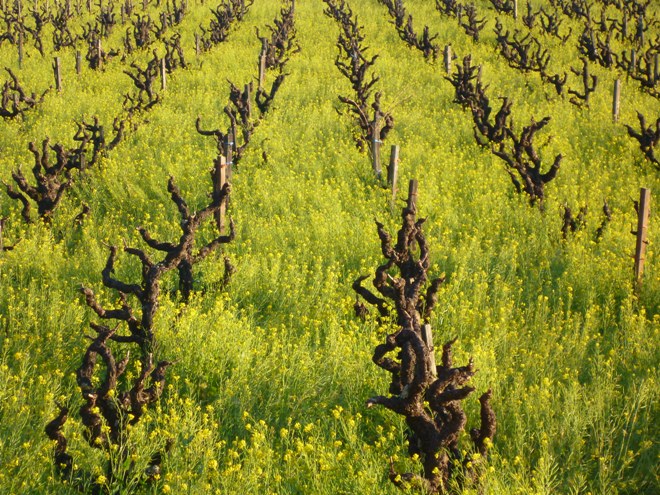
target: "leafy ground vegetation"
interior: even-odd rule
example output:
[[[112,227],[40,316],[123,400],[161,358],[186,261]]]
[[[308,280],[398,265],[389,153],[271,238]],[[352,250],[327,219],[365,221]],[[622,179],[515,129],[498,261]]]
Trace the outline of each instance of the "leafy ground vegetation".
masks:
[[[656,257],[660,234],[657,212],[660,101],[656,67],[660,29],[660,10],[655,2],[533,0],[513,10],[513,1],[322,0],[201,2],[2,1],[0,31],[1,103],[0,170],[0,494],[139,493],[371,494],[375,493],[600,494],[658,494],[660,274]],[[632,273],[639,187],[654,191],[643,285],[636,289]],[[390,144],[401,145],[397,199],[372,169],[373,140],[380,142],[385,167]],[[418,333],[423,323],[433,328],[436,367]],[[218,186],[230,142],[234,155],[229,186]],[[622,82],[618,120],[611,117],[614,80]],[[419,180],[415,208],[405,203],[408,179]],[[53,56],[60,58],[61,88],[56,87]],[[265,75],[260,84],[258,69],[262,52]]]

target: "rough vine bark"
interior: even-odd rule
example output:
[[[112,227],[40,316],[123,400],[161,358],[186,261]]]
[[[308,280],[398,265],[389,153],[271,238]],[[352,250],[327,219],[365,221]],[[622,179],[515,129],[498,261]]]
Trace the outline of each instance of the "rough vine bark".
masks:
[[[636,131],[632,126],[625,125],[629,136],[637,141],[641,150],[649,161],[654,164],[657,169],[660,170],[660,162],[655,155],[655,149],[660,141],[660,116],[654,124],[647,126],[645,117],[641,112],[637,112],[640,130]]]
[[[430,35],[428,26],[424,26],[423,31],[421,36],[416,33],[413,26],[413,18],[411,14],[408,14],[402,0],[379,0],[380,3],[386,6],[395,26],[400,38],[410,46],[415,48],[421,51],[426,59],[431,58],[435,60],[439,54],[440,48],[434,41],[438,38],[439,34]]]
[[[174,363],[165,360],[155,363],[154,358],[157,342],[154,323],[159,304],[162,276],[176,268],[179,272],[182,296],[186,299],[192,287],[192,266],[202,260],[221,245],[231,241],[234,236],[233,222],[230,235],[215,238],[195,251],[195,238],[199,227],[217,211],[227,200],[230,190],[229,183],[212,195],[211,203],[200,211],[192,213],[171,177],[167,188],[179,211],[182,235],[176,243],[156,241],[142,226],[138,229],[145,242],[152,248],[164,254],[161,260],[155,262],[145,250],[124,246],[124,252],[136,257],[142,265],[141,280],[136,283],[121,281],[113,276],[119,249],[112,245],[102,276],[103,286],[118,293],[119,306],[108,310],[101,305],[90,288],[80,287],[86,303],[102,321],[116,324],[90,323],[91,327],[96,333],[86,351],[77,373],[77,381],[84,402],[79,411],[81,421],[85,428],[85,438],[91,447],[108,451],[116,447],[121,458],[119,463],[109,461],[104,465],[107,486],[121,480],[117,467],[134,471],[134,460],[126,467],[130,452],[127,442],[131,426],[139,422],[147,406],[158,401],[164,387],[167,368]],[[90,474],[77,472],[73,457],[68,451],[68,442],[62,431],[70,412],[68,407],[58,404],[59,414],[44,428],[48,437],[55,441],[54,458],[56,468],[64,480],[92,480]],[[123,376],[129,362],[130,351],[120,360],[115,359],[116,345],[132,345],[137,349],[140,366],[139,374],[132,382]],[[161,455],[155,455],[143,473],[141,481],[148,481],[160,472]],[[104,488],[95,481],[91,481],[92,491],[99,494]]]
[[[529,125],[523,128],[520,134],[516,133],[511,115],[512,103],[508,97],[503,97],[501,107],[491,120],[492,108],[486,92],[487,86],[482,85],[479,68],[471,65],[471,58],[468,54],[450,77],[445,77],[455,88],[455,102],[470,108],[473,117],[475,141],[481,146],[490,148],[492,153],[504,161],[507,167],[506,169],[518,193],[524,192],[528,194],[532,205],[537,204],[543,208],[544,186],[556,177],[562,158],[561,154],[557,155],[553,163],[546,172],[542,172],[542,160],[533,142],[536,133],[548,124],[550,117],[546,117],[537,123],[533,118]]]
[[[247,13],[250,7],[253,3],[253,0],[223,0],[215,9],[211,9],[214,18],[210,21],[209,25],[206,29],[200,25],[200,29],[202,32],[200,39],[201,48],[205,51],[209,50],[215,45],[225,41],[229,34],[231,26],[236,22],[240,22]]]
[[[523,128],[519,136],[512,129],[506,128],[510,143],[504,141],[500,143],[498,147],[493,147],[492,152],[504,161],[513,184],[518,192],[523,191],[528,194],[531,206],[537,204],[542,208],[545,195],[544,185],[555,178],[560,166],[563,155],[557,154],[550,168],[546,172],[542,172],[542,160],[533,142],[535,134],[549,123],[551,117],[546,117],[537,122],[532,119],[529,125]]]
[[[134,62],[130,65],[131,69],[122,71],[132,80],[136,90],[134,93],[128,93],[124,95],[124,107],[129,115],[139,112],[148,110],[158,103],[161,99],[160,95],[156,92],[156,83],[159,77],[160,63],[160,59],[154,50],[153,58],[147,62],[147,65],[143,68]]]
[[[12,199],[20,201],[23,206],[21,215],[27,223],[31,223],[31,207],[30,200],[36,203],[39,217],[46,222],[50,221],[53,212],[61,200],[66,190],[70,188],[72,181],[70,170],[74,168],[72,162],[75,158],[60,145],[49,147],[49,139],[42,141],[41,151],[33,141],[29,145],[29,150],[34,156],[34,165],[31,170],[35,181],[34,185],[30,184],[24,175],[20,167],[12,172],[12,177],[19,190],[14,189],[12,185],[4,183],[7,195]],[[50,150],[56,152],[56,161],[52,164]]]
[[[270,33],[270,37],[262,37],[259,32],[258,28],[256,28],[256,34],[262,45],[262,51],[265,55],[265,69],[278,69],[281,71],[289,59],[289,55],[300,52],[300,47],[296,39],[295,18],[295,5],[293,1],[289,0],[285,6],[280,9],[280,17],[273,20],[273,26],[267,24],[267,28]]]
[[[114,149],[124,137],[125,121],[116,118],[113,123],[114,137],[108,143],[105,136],[104,128],[95,116],[91,123],[85,122],[76,123],[78,129],[72,139],[78,144],[73,148],[67,148],[59,143],[51,145],[48,138],[43,141],[40,150],[33,141],[27,146],[34,157],[34,165],[31,171],[35,183],[30,183],[23,173],[20,167],[12,172],[12,178],[18,190],[3,181],[8,197],[22,203],[22,217],[27,223],[31,223],[31,201],[37,204],[38,217],[48,223],[66,191],[70,188],[73,182],[72,170],[82,171],[94,165],[102,155]]]
[[[274,26],[267,26],[270,32],[270,38],[260,36],[257,28],[257,37],[262,41],[262,55],[265,59],[265,70],[275,70],[279,72],[271,84],[270,91],[261,86],[256,90],[255,100],[260,112],[261,116],[268,112],[276,95],[288,74],[284,70],[285,66],[289,60],[289,56],[299,52],[300,48],[295,38],[296,34],[295,23],[295,4],[294,0],[289,0],[288,4],[281,8],[279,18],[275,18],[273,22]]]
[[[363,43],[365,38],[357,18],[344,0],[324,0],[327,7],[323,12],[329,17],[333,18],[339,25],[341,29],[338,39],[337,46],[339,50],[335,63],[339,70],[351,83],[356,96],[338,96],[339,100],[346,105],[350,113],[354,116],[361,131],[354,136],[357,148],[362,151],[368,148],[375,141],[383,141],[394,126],[394,116],[381,108],[381,93],[377,92],[370,103],[373,87],[380,78],[372,73],[368,78],[368,72],[377,59],[378,55],[368,58],[365,54],[368,49]]]
[[[485,17],[480,19],[477,16],[477,7],[473,4],[464,5],[464,9],[467,20],[463,22],[462,16],[458,15],[459,21],[459,25],[464,28],[465,33],[472,37],[475,42],[479,42],[480,33],[485,27],[487,22]]]
[[[583,66],[581,70],[571,67],[571,72],[580,77],[583,89],[582,93],[577,90],[569,89],[568,93],[574,96],[569,101],[573,104],[579,107],[586,106],[584,107],[589,108],[589,102],[590,96],[595,90],[597,86],[598,80],[597,76],[589,73],[589,64],[585,58],[581,58]]]
[[[0,117],[7,119],[12,119],[20,115],[23,116],[25,112],[33,108],[42,103],[50,88],[46,89],[39,97],[34,91],[29,96],[20,83],[16,75],[9,68],[5,68],[10,78],[3,85],[0,97]]]
[[[395,241],[380,223],[376,223],[385,263],[377,268],[373,282],[378,295],[360,284],[368,277],[360,277],[353,285],[354,290],[370,304],[376,306],[381,316],[388,317],[393,310],[397,328],[374,351],[373,362],[391,374],[389,394],[372,397],[367,402],[367,407],[382,406],[404,417],[409,430],[409,455],[418,456],[423,466],[423,475],[411,473],[398,474],[392,465],[389,480],[402,487],[411,482],[421,484],[429,493],[442,494],[451,493],[450,481],[455,480],[459,485],[474,479],[476,467],[485,459],[496,429],[496,417],[490,404],[491,390],[480,396],[481,410],[481,426],[469,431],[475,448],[464,455],[459,444],[459,438],[467,423],[467,418],[460,403],[476,389],[465,385],[476,372],[471,359],[467,366],[453,367],[452,348],[456,338],[444,344],[441,363],[434,368],[433,349],[423,330],[437,301],[437,293],[444,278],[429,280],[430,250],[422,229],[424,219],[416,219],[416,208],[412,193],[402,213],[402,224]],[[367,311],[363,303],[356,303],[357,312],[363,314]],[[398,360],[387,356],[395,352]]]

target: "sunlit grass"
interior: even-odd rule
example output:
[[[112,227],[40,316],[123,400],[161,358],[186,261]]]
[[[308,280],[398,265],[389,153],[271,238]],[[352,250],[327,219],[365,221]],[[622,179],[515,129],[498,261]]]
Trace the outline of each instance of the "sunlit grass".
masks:
[[[610,115],[610,83],[617,73],[594,67],[602,82],[588,111],[550,95],[534,75],[525,76],[509,68],[494,50],[490,1],[476,2],[489,21],[482,42],[475,45],[455,24],[436,13],[431,2],[405,0],[418,25],[426,23],[461,56],[471,52],[493,94],[513,96],[516,125],[551,114],[543,156],[566,155],[557,179],[548,185],[546,210],[543,214],[516,195],[501,162],[474,144],[469,115],[452,102],[452,86],[443,79],[442,63],[431,65],[401,42],[377,0],[351,2],[364,27],[386,102],[397,122],[386,144],[401,144],[400,199],[405,198],[408,179],[420,180],[419,203],[431,249],[433,276],[448,275],[432,320],[437,345],[456,336],[456,362],[473,357],[479,370],[472,383],[479,390],[492,388],[499,429],[482,487],[490,494],[572,493],[577,494],[654,493],[658,492],[658,363],[660,275],[656,260],[660,231],[655,213],[651,219],[645,281],[639,297],[633,296],[632,263],[636,217],[632,205],[641,185],[660,192],[660,178]],[[175,279],[166,279],[157,320],[158,358],[174,360],[163,397],[130,433],[136,465],[143,465],[171,439],[174,447],[164,458],[161,478],[140,489],[146,493],[397,494],[387,477],[390,456],[400,468],[417,469],[408,457],[404,424],[392,414],[363,406],[370,396],[387,392],[387,377],[370,361],[373,349],[389,330],[372,318],[363,323],[354,317],[352,283],[357,276],[370,273],[381,260],[374,216],[394,232],[398,211],[390,212],[389,195],[372,176],[368,157],[354,149],[349,116],[339,116],[337,96],[351,89],[334,66],[337,29],[319,0],[297,2],[297,35],[302,51],[290,59],[287,77],[269,113],[261,122],[234,176],[230,213],[237,223],[237,239],[224,249],[238,269],[226,292],[219,291],[223,262],[220,254],[195,267],[196,293],[185,308],[177,301]],[[172,74],[162,101],[118,148],[78,180],[55,213],[52,226],[21,224],[19,206],[1,194],[0,214],[10,217],[2,241],[17,248],[0,254],[0,493],[78,493],[59,480],[52,461],[52,446],[42,429],[56,415],[55,401],[69,404],[73,415],[64,428],[77,464],[97,477],[104,453],[87,446],[76,410],[83,403],[74,376],[87,344],[88,323],[95,320],[77,292],[81,283],[94,288],[104,304],[117,302],[100,284],[108,244],[141,245],[135,227],[145,225],[159,238],[178,236],[178,215],[165,190],[171,173],[193,208],[206,203],[215,144],[194,131],[198,114],[209,127],[223,127],[229,80],[242,85],[255,77],[260,46],[253,27],[263,30],[279,12],[280,1],[258,0],[226,43],[195,59],[194,31],[209,19],[209,4],[190,3],[190,12],[180,27],[191,68]],[[72,145],[76,119],[96,114],[107,123],[121,110],[121,96],[131,85],[117,59],[101,74],[86,69],[76,78],[72,50],[67,51],[62,95],[50,92],[42,106],[16,122],[0,123],[0,178],[6,181],[19,164],[27,173],[33,162],[26,143],[46,137]],[[15,69],[28,88],[45,89],[51,83],[50,55],[43,59],[33,48],[19,72],[13,46],[1,44],[0,63]],[[660,104],[626,81],[621,122],[634,123],[635,109],[657,116]],[[560,233],[562,206],[589,206],[586,228],[563,241]],[[553,68],[557,71],[580,64],[573,46],[552,45]],[[614,215],[599,243],[594,240],[604,198]],[[117,263],[118,277],[137,279],[140,269],[125,256]],[[72,224],[84,201],[92,207],[91,217],[80,228]],[[478,421],[477,404],[468,403],[469,427]],[[107,46],[120,46],[124,30],[116,29]]]

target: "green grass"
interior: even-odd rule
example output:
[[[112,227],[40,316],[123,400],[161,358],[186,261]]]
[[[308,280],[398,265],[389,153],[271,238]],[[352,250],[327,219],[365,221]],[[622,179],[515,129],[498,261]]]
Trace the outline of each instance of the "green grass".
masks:
[[[408,179],[419,179],[419,212],[425,217],[432,258],[431,275],[447,275],[432,322],[438,344],[457,336],[456,363],[463,364],[472,355],[479,371],[472,382],[479,392],[491,388],[499,426],[482,489],[488,494],[657,494],[659,457],[658,344],[660,337],[660,271],[657,260],[660,226],[653,206],[644,283],[640,296],[633,296],[632,266],[635,238],[629,233],[637,218],[632,206],[642,185],[660,193],[660,177],[610,115],[612,71],[592,66],[600,81],[589,110],[579,110],[541,85],[537,75],[522,75],[505,64],[494,48],[494,13],[483,0],[476,3],[490,22],[476,45],[450,20],[435,12],[432,1],[405,0],[419,30],[426,22],[460,57],[471,52],[493,94],[512,96],[518,129],[531,118],[553,117],[540,140],[551,137],[542,154],[547,162],[559,151],[566,156],[556,180],[548,184],[543,214],[516,195],[501,162],[474,143],[469,114],[456,106],[441,63],[431,64],[401,42],[377,0],[353,1],[381,78],[377,86],[397,122],[386,144],[401,144],[400,199],[405,197]],[[370,361],[373,349],[392,328],[354,318],[352,283],[358,275],[372,273],[381,260],[374,216],[394,232],[399,214],[390,210],[389,193],[373,178],[368,157],[354,149],[350,117],[338,115],[338,94],[350,94],[350,87],[335,68],[337,26],[323,14],[321,0],[297,2],[296,23],[301,52],[290,59],[287,78],[234,175],[230,213],[237,225],[237,239],[224,249],[238,269],[226,293],[219,290],[223,260],[216,254],[195,267],[197,293],[185,308],[177,301],[174,277],[166,278],[157,322],[158,358],[174,360],[163,397],[130,433],[136,465],[141,466],[171,438],[174,442],[158,482],[141,490],[148,493],[363,494],[399,492],[387,479],[390,456],[399,469],[420,469],[406,454],[405,426],[399,417],[385,410],[365,408],[366,398],[387,392],[387,375]],[[110,306],[117,298],[100,284],[108,243],[141,245],[135,227],[145,224],[160,238],[178,236],[178,215],[165,190],[171,173],[191,206],[200,207],[206,203],[215,143],[195,133],[194,120],[199,114],[205,127],[223,127],[229,80],[242,85],[255,76],[259,43],[253,29],[270,24],[279,11],[278,0],[258,0],[227,42],[195,59],[194,30],[209,19],[209,4],[193,3],[180,28],[190,68],[171,75],[162,101],[118,148],[76,183],[56,212],[51,226],[21,224],[18,205],[1,193],[0,214],[10,217],[2,238],[17,249],[0,254],[0,493],[78,493],[58,480],[44,427],[56,414],[55,400],[69,404],[72,414],[64,429],[77,464],[100,476],[104,453],[88,447],[76,409],[83,403],[75,379],[94,317],[76,289],[91,285]],[[64,91],[49,93],[43,105],[16,122],[0,122],[0,178],[9,182],[11,169],[33,165],[26,143],[46,137],[72,145],[75,119],[97,115],[108,124],[121,110],[121,94],[131,87],[120,60],[112,61],[104,72],[75,75],[73,50],[64,52]],[[14,48],[5,42],[0,48],[0,64],[13,68],[27,88],[42,89],[51,84],[50,56],[43,59],[33,48],[19,71]],[[636,125],[635,110],[642,110],[650,120],[660,113],[659,101],[640,92],[633,81],[624,81],[621,122]],[[586,229],[562,241],[560,229],[563,204],[589,206]],[[552,42],[553,71],[579,66],[573,39],[565,48]],[[614,215],[599,244],[593,240],[605,197]],[[117,277],[136,279],[139,268],[123,253],[117,263]],[[85,201],[93,212],[81,229],[71,223]],[[478,421],[477,400],[466,401],[470,427]],[[115,493],[134,493],[128,480],[111,488]],[[119,25],[106,46],[121,46]],[[200,233],[205,240],[214,235],[210,228]]]

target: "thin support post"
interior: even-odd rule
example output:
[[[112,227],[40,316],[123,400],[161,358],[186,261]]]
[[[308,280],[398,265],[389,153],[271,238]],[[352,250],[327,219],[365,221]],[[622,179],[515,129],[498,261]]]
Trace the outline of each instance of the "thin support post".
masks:
[[[101,69],[103,64],[102,49],[101,44],[101,40],[100,38],[96,40],[96,48],[98,60],[98,69]]]
[[[614,84],[613,101],[612,113],[614,122],[618,122],[619,117],[620,113],[620,105],[621,87],[621,83],[620,79],[616,79]]]
[[[56,90],[60,93],[62,89],[61,70],[61,66],[60,57],[54,57],[53,67],[54,73]]]
[[[251,119],[251,113],[252,109],[251,102],[251,95],[252,85],[253,84],[249,83],[245,85],[244,89],[247,105],[248,115],[248,119]]]
[[[432,329],[431,325],[427,323],[422,326],[422,336],[425,344],[428,350],[428,359],[429,369],[433,377],[436,378],[437,376],[437,370],[435,358],[433,339],[432,333]]]
[[[399,153],[400,149],[398,145],[392,145],[391,148],[390,159],[388,169],[388,183],[391,187],[391,205],[393,209],[395,203],[397,191],[398,174],[399,158]]]
[[[76,72],[79,76],[81,74],[82,68],[82,56],[80,50],[77,50],[76,53],[76,59],[75,57],[76,63]]]
[[[166,62],[164,57],[162,60],[161,58],[160,70],[161,86],[161,90],[166,90],[167,83],[166,80]]]
[[[516,21],[518,18],[518,0],[513,0],[513,16]]]
[[[657,83],[660,79],[660,58],[658,53],[657,52],[654,56],[654,83]]]
[[[5,218],[0,218],[0,252],[1,254],[4,250],[3,235],[3,231],[5,220]]]
[[[197,32],[195,35],[195,42],[196,56],[199,57],[200,53],[200,36]]]
[[[23,36],[23,32],[21,29],[18,34],[18,58],[19,68],[22,68],[22,66],[24,55],[24,51],[23,42],[24,44]]]
[[[225,149],[225,155],[227,174],[226,172],[227,181],[231,181],[232,177],[233,155],[234,144],[234,140],[233,133],[229,132],[225,137],[224,147]]]
[[[215,175],[214,186],[215,194],[219,195],[223,187],[227,181],[226,172],[227,169],[226,164],[226,160],[224,156],[218,155],[216,161],[214,175]],[[225,230],[226,201],[223,201],[215,215],[216,223],[218,229],[221,234],[224,234]]]
[[[259,62],[259,90],[263,90],[264,86],[266,67],[266,55],[265,51],[262,51],[260,55]]]
[[[445,46],[444,53],[444,62],[445,70],[447,74],[450,74],[451,70],[452,56],[452,52],[451,45],[449,44]]]
[[[635,264],[634,268],[636,288],[638,289],[641,287],[644,268],[646,247],[648,243],[647,236],[651,196],[651,190],[646,188],[641,188],[638,209],[638,224],[636,233],[636,241]]]
[[[380,152],[382,141],[374,137],[372,144],[372,150],[373,168],[376,175],[380,180],[382,174],[382,170],[381,163]]]
[[[415,179],[411,179],[409,183],[409,191],[407,203],[407,208],[411,210],[416,211],[417,203],[418,181]]]
[[[372,159],[372,163],[373,169],[376,175],[379,179],[382,175],[382,170],[380,156],[380,149],[382,142],[380,139],[380,132],[379,125],[380,117],[379,112],[376,112],[372,124],[372,141],[371,145]]]

